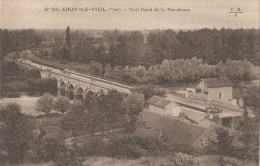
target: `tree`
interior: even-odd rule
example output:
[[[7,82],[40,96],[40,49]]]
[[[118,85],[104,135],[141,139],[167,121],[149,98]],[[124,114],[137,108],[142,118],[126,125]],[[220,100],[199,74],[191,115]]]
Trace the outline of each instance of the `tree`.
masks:
[[[134,94],[129,94],[128,96],[123,99],[122,106],[129,115],[137,115],[143,110],[145,101],[144,99],[144,95],[142,94],[137,93],[137,92],[132,93]]]
[[[138,86],[134,89],[139,93],[142,93],[144,95],[145,99],[146,100],[147,100],[153,96],[154,95],[155,95],[163,97],[165,93],[164,91],[160,90],[158,86],[152,84],[149,84],[145,85]]]
[[[242,121],[240,123],[240,128],[242,132],[242,136],[241,134],[240,139],[242,142],[242,146],[239,150],[241,157],[248,159],[258,159],[259,149],[259,124],[257,119],[250,118],[248,115],[248,112],[246,108],[244,113]]]
[[[37,153],[38,161],[52,161],[56,156],[60,149],[62,145],[62,144],[58,139],[50,137],[46,137],[42,139],[36,144],[34,144],[34,148],[36,155]]]
[[[97,95],[94,95],[92,99],[86,102],[85,101],[87,109],[84,120],[85,120],[86,124],[86,129],[93,135],[95,131],[95,128],[101,123],[102,119],[102,115],[99,108],[98,97]],[[88,96],[87,98],[89,98]]]
[[[71,42],[70,31],[70,27],[68,26],[66,30],[66,44],[69,46],[71,46]]]
[[[144,125],[144,123],[137,118],[138,114],[143,110],[145,101],[144,99],[144,95],[136,92],[132,94],[131,94],[124,98],[123,102],[122,103],[122,107],[125,111],[125,123],[126,129],[124,130],[128,133],[132,133],[136,130],[138,126]]]
[[[123,112],[122,113],[121,103],[123,100],[124,95],[121,93],[115,90],[110,90],[107,95],[103,94],[102,94],[98,97],[98,101],[99,109],[101,113],[104,118],[104,120],[108,121],[109,123],[118,121],[121,116]]]
[[[211,142],[215,149],[217,153],[221,154],[222,155],[227,155],[232,153],[234,149],[233,144],[234,136],[229,134],[227,130],[221,128],[217,128],[215,132],[216,132],[217,136],[216,140],[211,140]]]
[[[99,76],[101,76],[103,72],[103,68],[101,63],[93,61],[91,61],[89,65],[88,72],[90,72],[92,74]]]
[[[77,154],[77,151],[75,149],[69,148],[64,145],[63,145],[55,156],[54,162],[54,166],[81,166],[84,164],[80,161],[79,161]]]
[[[242,141],[243,145],[241,149],[239,151],[243,157],[248,159],[251,158],[257,159],[258,158],[259,150],[259,121],[260,107],[259,100],[260,98],[259,87],[250,87],[247,91],[245,96],[244,99],[245,110],[243,116],[243,117],[240,123],[240,129],[242,132],[240,139]],[[249,115],[248,108],[252,109],[256,116],[257,117],[250,117]]]
[[[70,100],[66,97],[58,97],[55,102],[54,104],[54,108],[55,110],[60,112],[63,113],[69,110],[71,105]]]
[[[244,100],[244,105],[248,107],[253,110],[256,114],[257,115],[259,115],[260,113],[260,102],[259,104],[260,98],[260,88],[256,86],[255,86],[248,88],[245,95]]]
[[[49,115],[50,111],[54,108],[54,97],[52,95],[48,94],[43,94],[43,96],[39,98],[36,104],[36,111],[43,112],[47,115]]]
[[[21,113],[21,106],[16,103],[10,103],[0,108],[0,122],[4,124],[0,129],[1,133],[0,132],[1,137],[0,139],[1,145],[0,143],[0,148],[8,153],[8,161],[12,163],[18,163],[23,161],[24,157],[25,151],[29,149],[29,146],[33,138],[33,132],[32,134],[33,129],[32,125],[27,117]]]
[[[81,130],[85,128],[85,122],[86,124],[85,117],[86,116],[84,104],[80,101],[79,100],[75,100],[71,106],[70,110],[66,112],[65,113],[62,118],[61,123],[62,129],[66,131],[68,131],[75,132],[73,131]]]
[[[60,59],[65,60],[65,62],[70,59],[72,59],[71,54],[71,47],[72,47],[71,43],[70,30],[69,25],[66,30],[66,42],[64,47],[63,45],[62,54],[62,58]]]

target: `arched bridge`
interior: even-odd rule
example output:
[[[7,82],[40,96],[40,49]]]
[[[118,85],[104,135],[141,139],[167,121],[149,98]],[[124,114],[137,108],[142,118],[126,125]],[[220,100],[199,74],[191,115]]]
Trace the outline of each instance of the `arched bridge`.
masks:
[[[82,96],[84,97],[88,92],[99,93],[97,92],[102,92],[106,94],[110,90],[116,90],[119,92],[123,93],[130,94],[133,87],[118,83],[99,78],[83,74],[82,74],[67,70],[51,69],[50,68],[46,69],[39,68],[41,73],[41,77],[44,78],[50,78],[57,81],[57,89],[62,90],[67,93],[73,93],[74,96]]]
[[[27,55],[27,59],[23,59],[16,62],[21,63],[35,67],[40,71],[42,79],[43,78],[50,78],[57,81],[57,85],[58,91],[61,90],[65,92],[63,93],[69,93],[73,94],[74,98],[76,96],[81,96],[83,97],[89,92],[95,93],[102,92],[106,94],[111,90],[116,90],[119,92],[128,94],[132,93],[133,87],[119,83],[118,83],[100,78],[94,77],[89,75],[83,74],[68,70],[65,69],[58,64],[52,62],[48,62],[35,57],[31,53],[31,51],[26,51]]]

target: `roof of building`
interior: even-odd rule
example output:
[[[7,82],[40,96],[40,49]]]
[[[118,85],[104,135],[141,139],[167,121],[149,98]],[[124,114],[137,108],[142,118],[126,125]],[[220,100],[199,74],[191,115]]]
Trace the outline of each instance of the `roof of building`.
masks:
[[[196,85],[200,82],[202,81],[206,83],[204,84],[206,84],[208,88],[212,88],[225,87],[232,87],[233,85],[231,81],[226,77],[223,77],[219,78],[213,78],[201,79]]]
[[[173,103],[172,101],[162,98],[158,96],[155,96],[155,95],[151,97],[148,101],[148,103],[154,105],[158,107],[164,108],[171,103]],[[174,103],[177,107],[178,104]]]
[[[147,102],[150,104],[154,104],[160,101],[161,99],[161,97],[155,96],[155,95],[151,97]]]
[[[232,93],[233,99],[238,99],[243,98],[242,91],[238,88],[233,88]]]
[[[146,111],[142,111],[139,115],[139,117],[142,121],[146,122],[146,124],[145,128],[150,128],[153,130],[141,130],[139,127],[136,131],[136,134],[141,137],[158,138],[159,135],[163,135],[161,136],[167,135],[167,143],[174,145],[178,144],[187,145],[193,145],[194,143],[201,135],[201,134],[207,129],[203,127],[198,125],[183,121],[178,118],[170,117],[166,116],[162,116],[158,114]]]

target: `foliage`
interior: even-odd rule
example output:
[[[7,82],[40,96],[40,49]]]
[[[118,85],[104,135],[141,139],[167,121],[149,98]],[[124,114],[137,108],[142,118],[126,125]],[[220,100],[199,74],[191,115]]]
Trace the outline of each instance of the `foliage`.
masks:
[[[99,63],[94,61],[91,61],[89,65],[88,72],[95,75],[99,76],[102,75],[103,71],[102,64]]]
[[[154,95],[163,97],[164,95],[164,91],[160,90],[158,86],[152,84],[149,84],[145,85],[141,85],[136,87],[135,89],[138,93],[142,93],[144,95],[145,99],[146,100],[147,100],[153,96]]]
[[[234,150],[233,142],[234,138],[234,136],[229,134],[230,133],[226,130],[221,128],[222,129],[216,129],[217,138],[213,140],[211,140],[211,145],[215,152],[217,152],[219,154],[225,155],[232,154]]]
[[[123,112],[122,113],[122,108],[121,104],[123,100],[124,96],[123,94],[117,91],[113,90],[111,91],[109,91],[107,95],[103,94],[100,95],[97,100],[98,100],[99,109],[101,113],[104,118],[103,120],[107,121],[107,119],[109,123],[118,122],[119,119],[118,118]]]
[[[259,40],[258,33],[259,35],[259,30],[255,30],[251,29],[250,30],[238,29],[235,30],[222,28],[221,30],[211,29],[203,29],[185,32],[181,31],[177,33],[172,30],[166,30],[155,32],[151,32],[147,37],[147,41],[148,45],[152,48],[152,57],[151,61],[160,62],[165,59],[191,58],[195,56],[204,60],[204,62],[211,64],[215,64],[221,61],[226,61],[227,59],[238,60],[242,60],[247,57],[251,62],[256,62],[257,57],[257,53],[259,53],[259,49],[256,44]]]
[[[132,131],[134,131],[136,127],[139,123],[137,120],[137,116],[142,110],[144,106],[144,96],[135,92],[135,93],[126,97],[123,94],[116,91],[110,91],[106,94],[101,93],[100,95],[88,93],[85,98],[82,102],[78,101],[74,102],[74,103],[69,111],[65,113],[61,121],[62,128],[65,130],[70,131],[74,134],[78,134],[82,132],[92,134],[99,131],[108,130],[112,130],[118,128],[125,127]]]
[[[6,29],[0,29],[1,43],[1,54],[4,55],[8,53],[8,52],[24,50],[25,49],[39,46],[41,43],[43,39],[44,38],[40,37],[34,29],[30,29],[16,30],[9,31]]]
[[[49,138],[47,137],[42,139],[35,144],[34,145],[33,151],[37,157],[37,161],[39,162],[44,161],[53,161],[57,154],[60,150],[61,146],[61,144],[58,139],[53,138]]]
[[[105,116],[102,116],[102,115],[99,108],[98,96],[96,95],[92,95],[93,97],[94,98],[86,97],[86,99],[90,99],[91,100],[86,100],[85,102],[87,109],[87,111],[85,113],[85,117],[84,117],[86,124],[86,129],[93,135],[95,131],[95,128],[99,125],[102,120],[106,120],[101,118]]]
[[[252,80],[253,76],[253,74],[252,70],[253,64],[245,58],[243,61],[239,60],[232,60],[228,59],[224,64],[221,60],[216,66],[216,70],[217,74],[221,77],[228,77],[232,82],[239,80],[249,81]]]
[[[36,69],[25,68],[21,69],[18,66],[15,62],[5,61],[3,61],[3,70],[3,74],[4,76],[2,80],[3,92],[12,92],[16,93],[18,92],[37,93],[52,92],[50,93],[56,92],[56,82],[50,79],[41,79],[40,72]]]
[[[209,77],[214,77],[216,76],[214,66],[213,67],[209,65],[205,64],[203,64],[203,60],[202,59],[198,59],[194,57],[190,59],[165,60],[161,63],[163,64],[159,66],[159,68],[162,72],[161,79],[167,82],[171,83],[182,82],[186,82],[186,83],[198,81],[200,79],[204,77],[208,78]]]
[[[66,97],[59,97],[55,100],[54,107],[55,110],[60,112],[63,113],[69,110],[71,105],[70,100]]]
[[[180,152],[181,153],[176,153],[174,158],[174,162],[176,166],[188,166],[193,165],[193,160],[192,162],[193,157],[187,154],[184,154]]]
[[[15,103],[10,103],[5,106],[1,107],[0,114],[0,122],[4,124],[2,128],[0,129],[1,135],[1,142],[0,147],[2,151],[7,152],[8,156],[8,161],[11,163],[18,163],[23,161],[24,157],[25,151],[29,149],[29,146],[33,138],[32,129],[33,129],[30,122],[27,117],[25,117],[21,112],[21,106]]]
[[[19,71],[21,72],[20,76],[23,77],[32,78],[36,79],[40,79],[41,77],[40,71],[37,69],[26,69]]]
[[[254,159],[258,160],[259,148],[259,126],[260,104],[259,106],[260,94],[259,87],[251,87],[249,88],[248,88],[244,97],[244,102],[245,108],[243,116],[240,123],[240,129],[242,132],[240,139],[241,140],[243,145],[242,147],[238,149],[239,155],[240,157],[245,158]],[[255,116],[256,117],[250,117],[249,114],[248,108],[252,109]]]
[[[3,92],[27,92],[29,88],[27,82],[25,81],[17,81],[13,82],[5,83],[3,86]]]
[[[51,79],[45,78],[41,79],[29,79],[27,82],[29,88],[28,92],[31,93],[41,92],[42,93],[55,93],[57,90],[57,86],[55,81]]]
[[[122,104],[123,109],[125,109],[126,113],[129,115],[135,115],[135,116],[137,115],[143,110],[145,101],[144,99],[144,95],[142,94],[140,94],[136,92],[132,93],[134,94],[129,94],[128,96],[123,99]]]
[[[43,112],[44,112],[47,116],[50,112],[54,107],[54,97],[51,95],[47,94],[43,94],[43,96],[39,98],[36,104],[36,111]]]
[[[253,86],[255,87],[252,87],[248,88],[246,94],[245,92],[244,101],[244,105],[252,109],[259,115],[260,113],[260,102],[259,104],[260,98],[260,91],[259,87]]]
[[[134,159],[139,158],[143,156],[168,155],[172,155],[178,152],[182,152],[186,150],[187,152],[191,152],[192,150],[191,148],[174,146],[169,144],[164,143],[156,139],[149,137],[145,138],[134,135],[122,135],[120,132],[115,134],[110,134],[103,137],[94,136],[88,139],[87,141],[83,142],[83,146],[80,149],[81,156],[95,156],[97,155],[102,156],[106,156],[116,158],[127,158]]]
[[[64,145],[63,144],[55,157],[54,162],[54,166],[81,166],[83,162],[79,161],[78,156],[76,150],[72,149],[69,148]]]
[[[74,100],[70,108],[70,110],[78,112],[84,112],[86,109],[83,102],[80,100]]]
[[[1,66],[3,75],[10,76],[14,75],[18,75],[20,73],[20,69],[18,65],[14,62],[10,61],[1,61],[0,64],[1,62]]]
[[[85,119],[86,115],[84,111],[85,109],[85,108],[82,102],[77,100],[75,100],[72,105],[69,111],[66,112],[63,116],[61,121],[61,125],[64,130],[69,131],[76,131],[81,129],[85,129]]]
[[[144,125],[144,123],[140,121],[139,121],[137,117],[139,113],[143,110],[145,102],[144,95],[136,92],[132,93],[134,94],[129,94],[128,96],[123,99],[122,103],[122,107],[125,111],[125,122],[124,122],[126,127],[125,131],[128,133],[132,133],[136,130],[138,126],[143,125]]]
[[[246,108],[242,119],[242,120],[240,123],[240,130],[242,131],[242,135],[240,137],[240,141],[242,141],[242,147],[240,147],[237,149],[238,153],[238,157],[239,156],[246,159],[251,159],[258,160],[259,148],[259,120],[257,119],[251,118],[248,116],[248,112]]]

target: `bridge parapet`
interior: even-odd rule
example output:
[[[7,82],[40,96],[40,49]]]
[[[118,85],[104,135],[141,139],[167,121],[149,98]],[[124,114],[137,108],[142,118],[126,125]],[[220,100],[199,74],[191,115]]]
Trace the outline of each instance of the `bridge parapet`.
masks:
[[[60,82],[64,82],[66,85],[67,86],[71,85],[75,88],[81,88],[85,91],[86,90],[90,90],[94,92],[100,92],[102,89],[105,93],[106,92],[110,90],[116,90],[122,93],[130,94],[131,92],[131,88],[133,87],[128,87],[120,86],[113,84],[109,84],[108,82],[104,82],[101,80],[96,80],[92,78],[80,76],[76,75],[53,71],[54,70],[49,70],[49,78],[51,78],[55,79]]]

